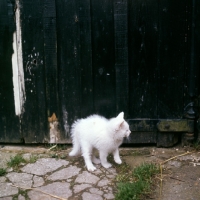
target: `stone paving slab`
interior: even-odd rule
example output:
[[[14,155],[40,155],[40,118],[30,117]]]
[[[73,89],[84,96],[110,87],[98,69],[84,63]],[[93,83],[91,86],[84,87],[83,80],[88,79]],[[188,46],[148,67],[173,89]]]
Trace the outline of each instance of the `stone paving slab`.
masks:
[[[30,164],[28,164],[22,168],[21,169],[22,172],[31,173],[37,175],[45,175],[46,173],[54,171],[59,168],[63,166],[65,166],[69,164],[69,162],[64,160],[57,160],[53,158],[43,158],[38,160],[37,159],[36,163]]]
[[[5,182],[6,183],[0,183],[0,197],[4,197],[13,195],[18,194],[18,188],[14,187],[9,183]]]
[[[19,199],[41,200],[45,199],[52,200],[57,199],[50,195],[55,195],[61,198],[72,200],[91,199],[114,199],[113,189],[107,187],[110,183],[112,179],[114,179],[116,175],[116,171],[114,168],[106,169],[98,165],[96,171],[92,172],[88,172],[81,157],[67,160],[68,156],[64,159],[50,158],[51,153],[48,158],[45,154],[44,158],[38,158],[35,163],[29,163],[20,166],[20,168],[16,171],[12,169],[3,177],[0,177],[0,200],[6,200],[12,199],[13,195]],[[23,147],[24,154],[21,155],[28,160],[31,156],[31,153],[26,153]],[[31,190],[26,190],[26,196],[22,196],[25,194],[20,194],[18,190],[24,190],[29,188],[34,188]],[[17,186],[21,188],[12,187],[12,184]],[[0,149],[0,154],[4,154],[1,151]],[[14,150],[12,146],[11,151]],[[21,147],[16,150],[19,151]],[[68,155],[67,151],[65,155]],[[8,151],[8,148],[5,149]],[[42,157],[40,153],[40,157]]]
[[[56,182],[49,184],[45,186],[39,187],[38,189],[47,193],[58,196],[62,198],[67,198],[72,196],[72,190],[70,188],[70,183],[62,182]],[[44,198],[44,197],[48,199],[57,199],[55,198],[50,198],[49,195],[47,195],[43,193],[36,191],[33,190],[28,192],[28,195],[31,200],[40,200]]]
[[[7,174],[6,176],[9,180],[11,182],[15,185],[19,186],[20,187],[28,187],[28,188],[32,187],[33,180],[32,182],[33,175],[32,174],[22,173],[10,172],[12,173]]]
[[[74,176],[78,175],[81,169],[76,167],[77,166],[70,166],[68,167],[55,172],[49,176],[48,176],[47,180],[55,181],[56,180],[66,180]]]

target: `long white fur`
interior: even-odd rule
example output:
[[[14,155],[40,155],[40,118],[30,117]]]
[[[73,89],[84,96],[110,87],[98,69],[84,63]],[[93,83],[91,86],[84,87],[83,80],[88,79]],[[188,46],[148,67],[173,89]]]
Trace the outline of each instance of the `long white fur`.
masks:
[[[71,156],[76,156],[81,154],[84,158],[86,166],[89,171],[93,171],[97,168],[93,164],[97,164],[101,163],[103,167],[108,168],[112,165],[107,161],[107,157],[109,153],[113,154],[115,162],[121,164],[122,162],[119,155],[119,147],[122,143],[124,137],[128,137],[130,133],[129,127],[128,123],[124,119],[124,113],[122,112],[115,118],[107,119],[101,116],[97,115],[92,115],[86,118],[75,121],[72,127],[71,134],[73,146],[72,151],[68,154]],[[96,149],[100,152],[99,153],[100,160],[93,155],[93,150]]]

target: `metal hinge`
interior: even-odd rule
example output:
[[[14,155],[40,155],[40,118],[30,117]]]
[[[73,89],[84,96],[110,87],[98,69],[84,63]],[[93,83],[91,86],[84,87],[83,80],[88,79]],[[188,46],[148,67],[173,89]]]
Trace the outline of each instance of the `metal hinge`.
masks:
[[[157,127],[159,132],[185,132],[190,133],[194,132],[194,120],[182,119],[175,119],[171,120],[161,120],[157,123]]]
[[[159,119],[161,120],[155,119],[131,119],[127,120],[130,126],[130,130],[133,132],[174,132],[183,132],[190,133],[194,132],[194,120],[184,119]]]

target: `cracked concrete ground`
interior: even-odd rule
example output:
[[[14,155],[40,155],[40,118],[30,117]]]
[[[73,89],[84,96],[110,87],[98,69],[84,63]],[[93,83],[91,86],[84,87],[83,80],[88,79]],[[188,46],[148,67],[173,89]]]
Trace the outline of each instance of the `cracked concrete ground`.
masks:
[[[35,146],[37,147],[17,146],[3,146],[0,149],[0,168],[6,168],[6,164],[9,160],[11,156],[14,156],[19,153],[22,154],[25,159],[29,159],[32,155],[37,156],[37,162],[31,163],[21,164],[18,169],[7,168],[7,171],[6,175],[0,177],[0,200],[6,200],[17,199],[21,200],[28,199],[34,200],[59,199],[55,197],[72,200],[88,200],[93,199],[100,200],[113,199],[117,190],[116,185],[115,178],[117,175],[117,164],[110,169],[106,169],[97,164],[97,170],[93,172],[88,172],[86,168],[82,157],[69,157],[68,154],[70,147],[64,150],[50,151],[46,148]],[[162,188],[158,177],[157,185],[150,199],[170,200],[174,199],[179,200],[200,200],[200,152],[195,152],[193,153],[178,157],[165,163],[163,166],[163,175]],[[141,148],[121,148],[120,153],[123,161],[130,165],[133,168],[145,162],[150,162],[159,163],[168,159],[186,152],[189,149],[179,148],[177,147],[168,149],[152,147],[145,147]],[[30,188],[27,190],[24,188]]]

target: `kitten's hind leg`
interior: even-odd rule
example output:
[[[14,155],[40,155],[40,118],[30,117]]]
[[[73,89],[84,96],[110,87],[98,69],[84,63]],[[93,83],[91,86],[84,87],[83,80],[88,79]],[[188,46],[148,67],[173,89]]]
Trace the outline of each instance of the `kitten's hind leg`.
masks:
[[[95,149],[93,149],[92,154],[92,163],[96,164],[100,164],[101,163],[100,159],[98,159],[95,155],[95,153],[98,151]]]
[[[100,151],[100,158],[102,166],[106,168],[110,168],[112,166],[107,160],[108,153],[106,152]]]
[[[85,163],[87,167],[88,171],[92,171],[96,170],[96,168],[92,163],[91,159],[92,153],[92,148],[90,147],[87,146],[89,145],[83,145],[84,147],[82,149],[82,155],[84,158]]]
[[[80,145],[78,141],[78,139],[77,141],[74,137],[73,144],[73,148],[71,152],[70,151],[69,156],[77,156],[81,154],[81,150]]]
[[[94,154],[92,157],[92,162],[95,164],[100,164],[101,163],[100,159],[96,158],[96,156]]]

